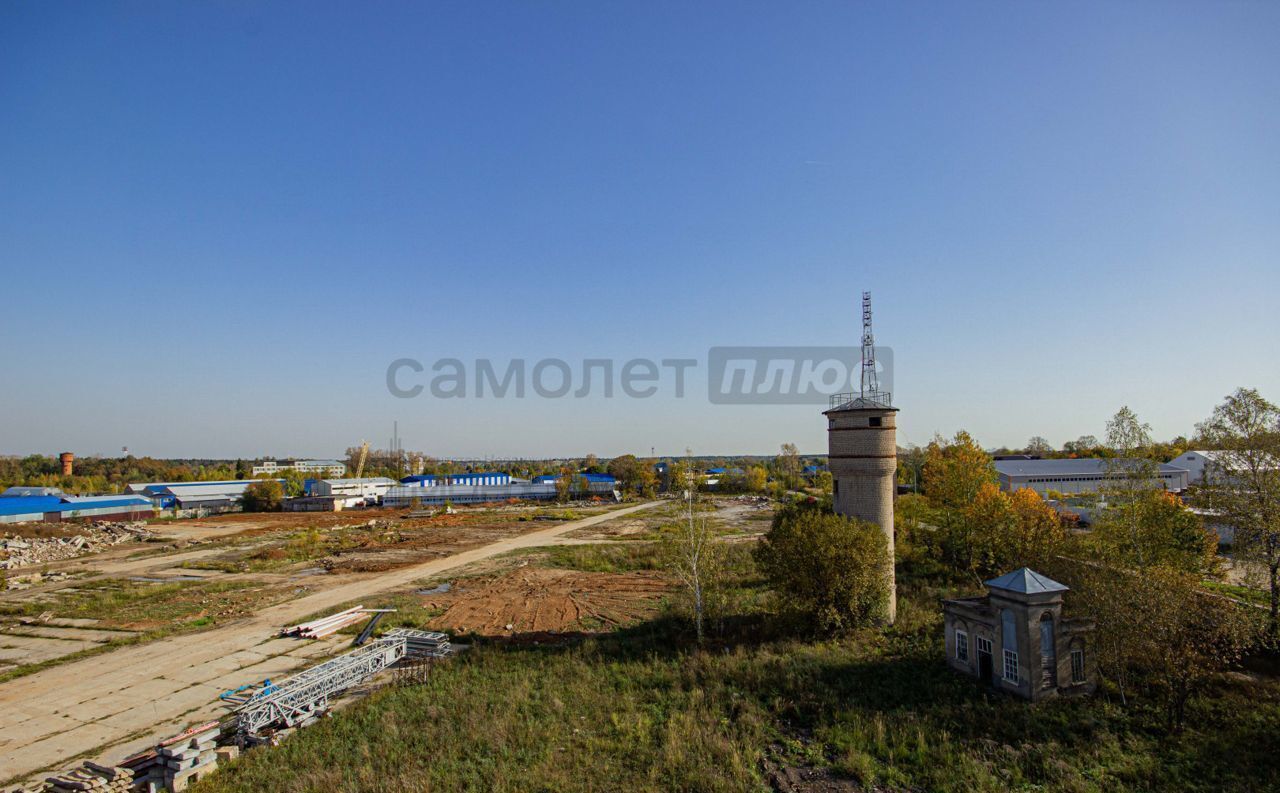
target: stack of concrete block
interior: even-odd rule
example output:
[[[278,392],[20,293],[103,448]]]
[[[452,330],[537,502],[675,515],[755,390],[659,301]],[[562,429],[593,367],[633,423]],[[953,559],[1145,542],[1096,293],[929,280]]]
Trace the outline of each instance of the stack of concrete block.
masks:
[[[192,783],[216,770],[218,762],[216,742],[219,735],[219,727],[215,722],[187,732],[160,744],[139,770],[141,790],[147,793],[181,793]]]
[[[44,790],[48,793],[77,793],[90,791],[94,793],[126,793],[133,789],[134,773],[125,767],[103,766],[87,761],[82,768],[50,777],[46,781]]]

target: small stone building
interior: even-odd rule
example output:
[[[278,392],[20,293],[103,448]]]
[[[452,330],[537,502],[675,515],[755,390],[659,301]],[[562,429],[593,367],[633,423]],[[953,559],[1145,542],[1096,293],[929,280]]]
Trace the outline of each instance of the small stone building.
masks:
[[[1090,694],[1096,687],[1096,669],[1089,641],[1092,622],[1062,618],[1062,604],[1066,586],[1025,567],[986,582],[987,596],[947,600],[943,602],[947,662],[952,668],[989,683],[993,687],[1033,701],[1056,695]]]

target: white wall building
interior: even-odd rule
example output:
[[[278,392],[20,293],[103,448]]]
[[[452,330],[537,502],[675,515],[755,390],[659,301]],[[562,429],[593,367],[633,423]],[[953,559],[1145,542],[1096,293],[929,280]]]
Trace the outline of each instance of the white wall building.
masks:
[[[342,477],[346,471],[346,464],[337,460],[264,460],[252,467],[252,476],[271,475],[277,474],[287,470],[293,470],[305,473],[316,473],[331,477]]]
[[[390,488],[399,484],[394,480],[382,477],[373,478],[326,479],[316,482],[312,487],[311,494],[315,496],[330,496],[357,497],[365,501],[377,501],[382,499],[387,493]]]
[[[1223,452],[1210,450],[1191,450],[1170,461],[1170,465],[1185,469],[1189,472],[1189,480],[1191,484],[1203,484],[1207,480],[1212,483],[1222,484],[1221,478],[1224,469],[1231,462]],[[1238,456],[1235,465],[1240,465]]]
[[[1014,459],[996,460],[994,464],[999,476],[1000,488],[1007,492],[1028,488],[1036,490],[1043,498],[1049,491],[1066,494],[1094,493],[1102,489],[1106,482],[1120,478],[1121,474],[1108,470],[1108,460],[1095,458],[1072,459]],[[1189,485],[1189,473],[1175,462],[1170,464],[1159,464],[1151,486],[1173,492],[1181,492]]]

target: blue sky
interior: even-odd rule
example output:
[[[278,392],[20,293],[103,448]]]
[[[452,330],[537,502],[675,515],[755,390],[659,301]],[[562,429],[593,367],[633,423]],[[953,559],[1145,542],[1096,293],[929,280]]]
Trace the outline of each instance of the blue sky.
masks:
[[[968,429],[989,446],[1101,433],[1107,416],[1128,403],[1164,437],[1188,433],[1225,393],[1247,384],[1280,401],[1280,149],[1280,6],[1272,3],[969,4],[811,3],[154,3],[0,4],[0,265],[7,309],[0,314],[0,451],[232,456],[335,454],[365,437],[383,446],[396,419],[406,447],[448,456],[658,453],[771,453],[788,440],[813,453],[826,449],[819,406],[712,406],[694,383],[685,399],[393,399],[384,387],[387,364],[395,358],[705,358],[709,346],[857,344],[859,291],[874,291],[878,342],[893,348],[902,442]]]

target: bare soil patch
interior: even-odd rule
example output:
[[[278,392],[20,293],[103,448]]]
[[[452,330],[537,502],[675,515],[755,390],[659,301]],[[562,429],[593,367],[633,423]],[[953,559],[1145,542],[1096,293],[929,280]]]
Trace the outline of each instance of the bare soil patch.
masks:
[[[446,593],[429,595],[424,606],[445,611],[430,622],[431,628],[493,636],[507,636],[518,633],[592,632],[611,629],[633,623],[657,613],[662,598],[671,590],[671,583],[659,574],[649,571],[626,573],[595,573],[525,566],[497,576],[470,580]]]

